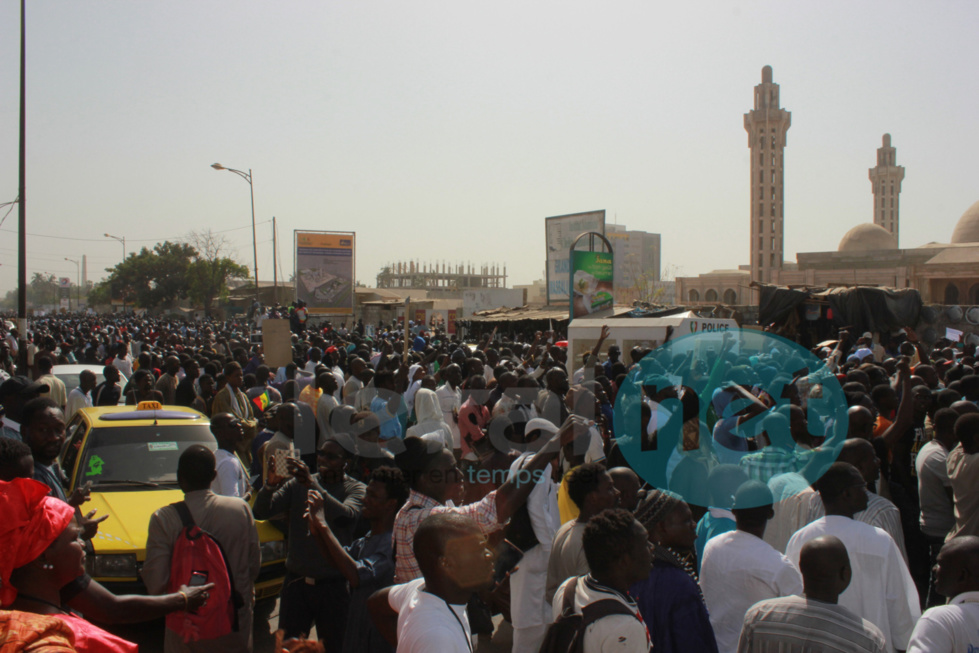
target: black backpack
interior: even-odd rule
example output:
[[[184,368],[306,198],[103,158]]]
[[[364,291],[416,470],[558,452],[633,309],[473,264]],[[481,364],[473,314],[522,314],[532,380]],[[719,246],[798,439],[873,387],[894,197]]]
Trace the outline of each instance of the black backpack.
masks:
[[[603,599],[584,606],[581,614],[574,613],[574,604],[579,578],[568,582],[563,593],[562,601],[562,613],[554,623],[549,626],[538,653],[584,653],[584,639],[587,628],[593,623],[607,616],[621,614],[636,617],[635,613],[617,599]]]

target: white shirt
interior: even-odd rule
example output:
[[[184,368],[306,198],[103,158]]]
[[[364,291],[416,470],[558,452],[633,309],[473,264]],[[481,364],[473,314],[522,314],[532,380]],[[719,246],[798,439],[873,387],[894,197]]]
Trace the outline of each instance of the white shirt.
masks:
[[[607,653],[647,653],[652,650],[650,639],[646,626],[641,620],[638,608],[630,597],[598,584],[589,576],[571,577],[560,585],[554,596],[552,620],[556,621],[561,615],[563,610],[563,594],[568,583],[577,583],[574,601],[574,612],[579,614],[585,606],[600,600],[611,599],[621,602],[637,616],[614,614],[597,620],[586,629],[582,649],[588,653],[596,652]]]
[[[215,453],[216,467],[216,476],[211,485],[211,491],[219,495],[243,498],[247,495],[249,486],[249,477],[242,464],[235,454],[226,451],[219,448]]]
[[[942,443],[936,440],[932,440],[923,446],[916,457],[915,464],[918,480],[920,507],[920,524],[923,534],[933,537],[944,537],[955,526],[954,505],[947,489],[952,487],[947,470],[947,451]]]
[[[450,605],[443,599],[424,590],[424,578],[418,578],[407,583],[393,586],[389,589],[388,600],[390,607],[398,613],[398,653],[471,653],[473,649],[466,605]]]
[[[794,533],[810,521],[808,517],[810,507],[811,495],[817,494],[809,486],[809,482],[800,474],[792,472],[776,476],[767,483],[773,493],[775,501],[773,505],[775,516],[769,521],[764,534],[764,541],[780,552],[785,552],[787,544]]]
[[[855,514],[853,518],[857,521],[883,529],[892,537],[906,564],[908,562],[900,513],[897,507],[889,500],[866,490],[868,501],[866,509]],[[812,522],[825,515],[825,510],[820,494],[814,491],[811,496],[808,522]]]
[[[717,535],[708,541],[704,551],[700,575],[700,584],[720,653],[735,653],[745,616],[749,609],[759,601],[802,593],[803,587],[801,575],[788,558],[754,535],[738,530]]]
[[[85,407],[93,407],[92,399],[89,393],[82,392],[80,387],[75,387],[69,394],[67,400],[67,406],[65,412],[65,416],[70,419],[78,409]]]
[[[461,403],[461,388],[457,388],[453,390],[449,383],[445,383],[436,390],[445,423],[449,426],[453,442],[453,449],[461,449],[461,438],[459,428],[454,418],[458,413]]]
[[[351,376],[342,387],[342,396],[344,404],[354,406],[355,404],[357,394],[364,386],[363,382],[355,376]]]
[[[131,377],[133,373],[133,361],[127,354],[123,359],[117,356],[113,358],[112,365],[127,379]]]
[[[979,650],[979,591],[961,593],[950,601],[948,605],[931,608],[923,614],[914,629],[907,653],[965,652]]]
[[[519,470],[528,464],[534,453],[529,451],[520,455],[512,464],[509,470],[508,480],[513,480],[519,483],[533,483],[534,485],[527,500],[527,507],[534,533],[541,547],[549,553],[554,538],[561,525],[560,515],[558,507],[558,493],[560,485],[552,480],[552,464],[549,463],[543,471],[533,475],[529,472],[518,474]]]
[[[510,467],[508,480],[524,484],[529,482],[534,484],[526,503],[532,528],[539,543],[526,551],[517,568],[510,576],[512,625],[516,629],[546,626],[552,622],[552,608],[545,595],[549,557],[553,539],[561,525],[557,497],[559,485],[552,480],[552,468],[550,464],[541,472],[534,474],[522,470],[533,456],[533,452],[527,452],[518,457]]]
[[[317,401],[316,412],[316,419],[320,429],[319,434],[319,440],[317,444],[317,450],[324,441],[333,437],[333,431],[330,424],[330,415],[333,409],[337,407],[338,403],[335,396],[323,393]]]
[[[893,539],[883,530],[846,517],[833,515],[821,518],[799,530],[788,543],[786,555],[797,566],[801,549],[805,542],[823,535],[834,535],[843,542],[847,550],[853,574],[850,586],[839,596],[839,603],[880,628],[887,640],[888,651],[905,650],[920,611],[918,594],[907,567]]]

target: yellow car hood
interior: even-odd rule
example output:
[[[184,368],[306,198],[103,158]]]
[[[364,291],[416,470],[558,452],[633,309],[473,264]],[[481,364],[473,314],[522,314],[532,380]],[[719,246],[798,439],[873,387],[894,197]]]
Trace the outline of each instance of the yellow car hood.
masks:
[[[82,513],[86,514],[92,510],[97,510],[95,518],[109,515],[107,520],[99,524],[98,532],[92,541],[97,554],[135,553],[139,561],[145,560],[145,555],[148,527],[152,514],[160,508],[183,499],[183,492],[178,489],[173,490],[97,492],[91,492],[90,500],[81,506]]]
[[[169,490],[158,489],[150,491],[138,491],[92,492],[89,501],[81,506],[82,513],[86,514],[92,510],[97,510],[95,519],[108,514],[107,520],[99,524],[98,532],[92,541],[96,554],[135,554],[139,561],[145,561],[148,528],[150,519],[154,512],[160,508],[182,500],[185,495],[179,489]],[[283,539],[282,533],[272,525],[264,521],[256,522],[260,541],[264,543]]]

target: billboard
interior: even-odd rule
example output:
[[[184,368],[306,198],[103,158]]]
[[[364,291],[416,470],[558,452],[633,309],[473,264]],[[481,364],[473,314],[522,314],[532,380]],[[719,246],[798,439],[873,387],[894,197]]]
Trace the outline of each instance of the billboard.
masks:
[[[569,284],[571,270],[569,250],[576,237],[585,232],[593,231],[605,235],[605,211],[601,210],[546,218],[545,225],[547,288],[547,303],[571,303],[571,290]]]
[[[603,252],[575,250],[573,254],[570,279],[574,295],[570,313],[570,320],[613,308],[614,282],[613,266],[614,255],[610,252]]]
[[[314,232],[294,231],[296,254],[295,261],[296,299],[305,301],[310,315],[353,315],[354,302],[355,232]]]

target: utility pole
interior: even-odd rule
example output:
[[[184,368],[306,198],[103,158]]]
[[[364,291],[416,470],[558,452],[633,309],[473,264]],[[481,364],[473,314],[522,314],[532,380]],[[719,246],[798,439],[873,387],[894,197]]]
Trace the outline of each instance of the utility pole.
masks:
[[[277,252],[276,217],[272,216],[272,232],[273,254],[273,274],[274,286],[273,295],[275,304],[278,304],[278,299],[277,266]]]
[[[26,267],[26,194],[25,190],[26,162],[26,0],[21,0],[20,50],[19,147],[19,170],[18,203],[19,224],[18,247],[18,349],[17,363],[19,375],[27,375],[27,320],[26,297],[27,280]]]

